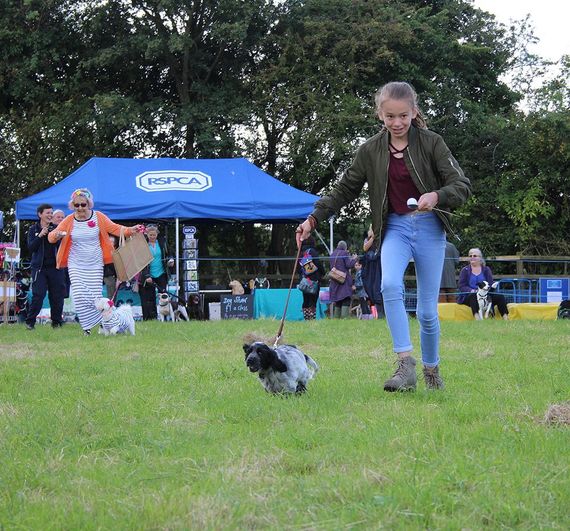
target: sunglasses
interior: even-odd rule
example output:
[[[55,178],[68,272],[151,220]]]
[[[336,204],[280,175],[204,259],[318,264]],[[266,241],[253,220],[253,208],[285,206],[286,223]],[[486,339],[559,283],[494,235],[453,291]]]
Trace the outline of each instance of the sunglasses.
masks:
[[[482,256],[475,254],[470,254],[469,257],[476,257],[480,258]]]
[[[87,203],[74,203],[74,207],[77,208],[82,207],[86,207],[87,205]]]

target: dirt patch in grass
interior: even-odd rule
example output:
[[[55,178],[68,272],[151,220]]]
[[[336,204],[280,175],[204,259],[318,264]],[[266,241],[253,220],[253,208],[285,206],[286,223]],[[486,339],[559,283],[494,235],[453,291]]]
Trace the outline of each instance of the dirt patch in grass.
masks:
[[[37,355],[37,351],[33,350],[25,345],[20,345],[0,344],[0,359],[21,359],[33,357]]]
[[[478,357],[481,358],[488,358],[494,356],[495,354],[494,350],[491,348],[487,347],[478,353]]]
[[[9,403],[0,403],[0,417],[15,417],[18,413],[18,412],[15,406]]]
[[[544,423],[548,425],[570,425],[570,402],[559,404],[553,404],[549,406],[545,414],[544,419]]]

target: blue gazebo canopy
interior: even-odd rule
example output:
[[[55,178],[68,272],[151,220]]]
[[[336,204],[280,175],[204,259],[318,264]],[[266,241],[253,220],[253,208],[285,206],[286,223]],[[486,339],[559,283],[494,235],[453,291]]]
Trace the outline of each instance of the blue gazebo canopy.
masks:
[[[101,158],[92,158],[60,182],[41,192],[16,202],[16,220],[37,220],[36,208],[44,202],[68,212],[67,204],[71,194],[77,188],[89,188],[94,195],[95,207],[114,220],[137,219],[181,219],[256,222],[292,222],[304,219],[311,212],[318,197],[285,184],[269,175],[244,158],[224,159],[183,159],[161,158],[147,159]]]

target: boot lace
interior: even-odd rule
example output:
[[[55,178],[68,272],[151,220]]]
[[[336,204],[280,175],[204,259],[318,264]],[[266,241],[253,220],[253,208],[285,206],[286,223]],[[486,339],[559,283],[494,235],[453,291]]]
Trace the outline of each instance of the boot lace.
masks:
[[[432,369],[424,368],[424,376],[426,384],[428,388],[439,388],[442,386],[443,382],[439,374],[437,367]]]
[[[392,377],[393,378],[399,377],[403,379],[407,376],[407,369],[408,371],[407,365],[408,365],[405,359],[399,359],[397,362],[398,366],[395,372]]]

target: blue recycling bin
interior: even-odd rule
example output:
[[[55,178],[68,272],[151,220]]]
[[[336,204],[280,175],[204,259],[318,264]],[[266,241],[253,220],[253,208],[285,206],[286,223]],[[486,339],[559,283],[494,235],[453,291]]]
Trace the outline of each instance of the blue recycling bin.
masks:
[[[542,278],[539,280],[540,288],[540,302],[560,302],[563,300],[568,300],[570,279],[568,278]]]

